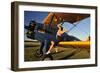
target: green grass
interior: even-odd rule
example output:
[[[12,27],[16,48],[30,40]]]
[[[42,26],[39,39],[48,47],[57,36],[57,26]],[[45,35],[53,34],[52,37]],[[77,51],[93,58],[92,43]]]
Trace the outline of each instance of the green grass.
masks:
[[[83,59],[90,58],[90,51],[89,53],[90,49],[79,48],[67,47],[56,47],[58,48],[58,52],[56,53],[54,48],[51,52],[51,53],[55,61],[56,60],[60,60],[73,59]],[[40,61],[41,59],[42,58],[38,56],[37,57],[36,52],[39,48],[39,44],[37,43],[38,44],[33,44],[31,41],[32,46],[28,46],[26,43],[25,46],[24,54],[25,52],[24,56],[24,60],[27,61]],[[29,41],[29,43],[30,43],[30,42]]]

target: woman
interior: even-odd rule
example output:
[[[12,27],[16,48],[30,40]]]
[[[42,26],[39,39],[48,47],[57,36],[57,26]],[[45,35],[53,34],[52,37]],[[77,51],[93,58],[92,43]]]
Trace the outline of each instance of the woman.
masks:
[[[64,31],[62,26],[61,25],[57,25],[58,29],[56,36],[56,40],[52,40],[51,43],[50,47],[47,53],[45,54],[49,54],[52,48],[53,48],[58,45],[59,42],[62,41],[62,34],[66,31]],[[58,52],[57,48],[55,48],[56,52]]]

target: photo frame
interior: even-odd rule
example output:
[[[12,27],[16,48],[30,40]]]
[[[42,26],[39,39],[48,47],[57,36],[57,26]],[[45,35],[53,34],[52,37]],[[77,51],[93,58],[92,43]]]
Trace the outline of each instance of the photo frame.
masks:
[[[58,4],[43,3],[27,2],[20,2],[16,1],[11,3],[11,70],[16,71],[36,70],[53,69],[68,68],[87,67],[97,66],[97,7],[95,6],[90,6],[76,5]],[[42,56],[39,53],[37,56],[38,51],[35,51],[40,47],[41,41],[42,40],[43,41],[42,44],[45,44],[45,40],[47,41],[46,43],[47,44],[48,42],[49,36],[51,36],[51,33],[55,32],[57,34],[58,33],[62,35],[63,34],[58,32],[62,32],[65,33],[63,31],[59,31],[62,26],[64,30],[66,26],[68,35],[66,35],[66,41],[64,38],[64,41],[58,41],[56,43],[54,41],[49,40],[49,45],[50,44],[49,49],[51,45],[52,47],[52,43],[54,43],[53,47],[55,47],[55,44],[57,43],[56,47],[57,46],[61,46],[59,47],[57,47],[59,52],[52,51],[49,51],[49,54],[48,53],[48,51],[44,52],[43,52]],[[29,33],[33,33],[33,27],[31,32],[31,30],[30,24],[31,25],[35,22],[36,24],[36,22],[40,25],[36,28],[34,28],[35,35]],[[44,61],[45,57],[45,56],[50,55],[48,56],[52,59],[50,60]],[[85,31],[84,34],[79,31],[83,30],[81,29],[82,27]],[[36,35],[36,32],[41,32],[42,34],[38,33],[38,35]],[[84,40],[82,39],[85,39],[88,35],[88,39]],[[76,37],[77,37],[82,40],[78,40]],[[47,24],[50,27],[46,27]],[[77,27],[78,28],[74,30],[75,27]],[[76,26],[78,24],[81,26]],[[88,34],[84,35],[86,31],[86,33]],[[43,33],[43,37],[41,37],[41,36]],[[34,38],[35,38],[35,40],[31,40]],[[45,46],[49,46],[47,45],[46,45],[42,48],[44,48]],[[50,29],[52,30],[47,30]],[[78,30],[77,32],[75,31]],[[58,25],[59,23],[59,27]],[[57,29],[56,27],[57,25]],[[70,30],[70,34],[69,32]],[[66,47],[67,45],[67,49]]]

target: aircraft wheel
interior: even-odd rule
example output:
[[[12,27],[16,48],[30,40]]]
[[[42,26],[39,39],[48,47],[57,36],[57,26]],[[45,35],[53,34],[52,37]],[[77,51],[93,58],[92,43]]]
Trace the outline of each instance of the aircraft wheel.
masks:
[[[53,60],[53,58],[51,54],[47,54],[43,56],[42,61]]]
[[[40,57],[44,54],[40,54],[40,50],[38,49],[37,48],[35,55],[36,57]]]

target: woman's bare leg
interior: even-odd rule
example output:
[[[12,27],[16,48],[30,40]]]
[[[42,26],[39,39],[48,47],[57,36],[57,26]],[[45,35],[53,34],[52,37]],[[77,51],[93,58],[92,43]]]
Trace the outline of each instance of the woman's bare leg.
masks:
[[[49,54],[51,50],[54,46],[54,42],[52,41],[51,40],[51,45],[47,53],[45,54]]]
[[[58,52],[58,48],[56,46],[55,51]]]

